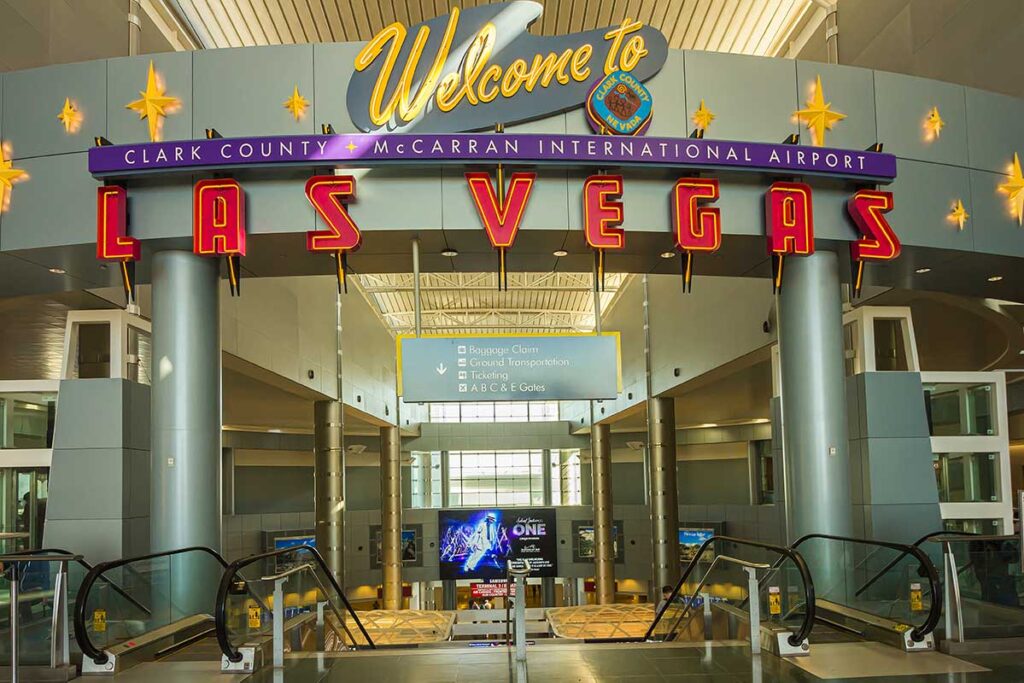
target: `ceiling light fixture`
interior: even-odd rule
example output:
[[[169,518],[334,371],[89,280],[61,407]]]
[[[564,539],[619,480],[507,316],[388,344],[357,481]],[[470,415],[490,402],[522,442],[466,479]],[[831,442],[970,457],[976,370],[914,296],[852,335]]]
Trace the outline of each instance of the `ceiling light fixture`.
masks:
[[[568,256],[568,251],[564,249],[558,249],[553,252],[553,256],[558,257],[563,257]]]
[[[924,274],[930,272],[931,272],[932,269],[928,267],[923,267],[915,270],[915,273],[920,274]]]
[[[671,259],[675,257],[676,256],[676,252],[672,251],[665,251],[660,254],[660,257],[664,259]]]
[[[66,270],[61,268],[55,267],[48,269],[50,273],[58,275],[62,275],[66,274]]]
[[[1002,280],[1003,280],[1003,276],[999,275],[995,275],[987,278],[988,282],[998,282]]]
[[[448,249],[442,250],[441,255],[445,257],[456,257],[460,254],[456,249]]]
[[[713,428],[718,426],[718,424],[716,423],[704,423],[699,425],[699,428]]]

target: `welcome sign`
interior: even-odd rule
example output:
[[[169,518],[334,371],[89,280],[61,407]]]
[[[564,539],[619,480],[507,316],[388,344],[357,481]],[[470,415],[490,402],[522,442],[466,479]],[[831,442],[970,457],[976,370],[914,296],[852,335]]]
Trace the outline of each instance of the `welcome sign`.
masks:
[[[541,3],[519,0],[466,9],[453,8],[449,15],[432,19],[408,29],[399,23],[390,24],[370,40],[357,55],[347,94],[347,109],[352,120],[361,131],[434,133],[472,131],[539,118],[583,105],[595,81],[615,72],[625,72],[641,83],[659,72],[667,57],[667,40],[660,31],[629,19],[617,26],[560,36],[536,36],[526,32],[544,11]]]

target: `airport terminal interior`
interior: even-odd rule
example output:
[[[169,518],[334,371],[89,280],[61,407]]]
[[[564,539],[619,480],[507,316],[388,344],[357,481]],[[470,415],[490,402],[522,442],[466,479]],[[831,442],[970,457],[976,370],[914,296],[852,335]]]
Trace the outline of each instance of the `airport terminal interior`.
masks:
[[[310,681],[521,682],[662,681],[1024,681],[1024,284],[1024,1],[1010,0],[0,0],[0,681]]]

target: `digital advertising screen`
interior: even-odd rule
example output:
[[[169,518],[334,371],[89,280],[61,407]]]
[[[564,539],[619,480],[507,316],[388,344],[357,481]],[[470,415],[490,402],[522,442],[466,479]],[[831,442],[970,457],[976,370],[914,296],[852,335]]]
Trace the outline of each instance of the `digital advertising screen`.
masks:
[[[714,529],[681,528],[678,531],[678,541],[680,557],[680,561],[684,563],[689,563],[696,555],[701,545],[715,535]],[[706,548],[703,560],[710,560],[713,556],[714,548],[714,544],[711,544]]]
[[[508,560],[528,560],[531,568],[530,577],[552,577],[557,575],[557,544],[555,536],[555,510],[547,508],[491,508],[477,509],[444,510],[439,512],[440,553],[440,579],[488,579],[505,578]]]

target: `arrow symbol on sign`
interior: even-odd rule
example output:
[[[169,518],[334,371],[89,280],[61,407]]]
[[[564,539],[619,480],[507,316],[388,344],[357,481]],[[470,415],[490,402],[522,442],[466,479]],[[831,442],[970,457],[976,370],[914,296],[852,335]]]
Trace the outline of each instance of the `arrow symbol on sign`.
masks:
[[[439,363],[440,364],[436,367],[436,371],[439,375],[443,375],[447,372],[447,368],[443,363]]]

